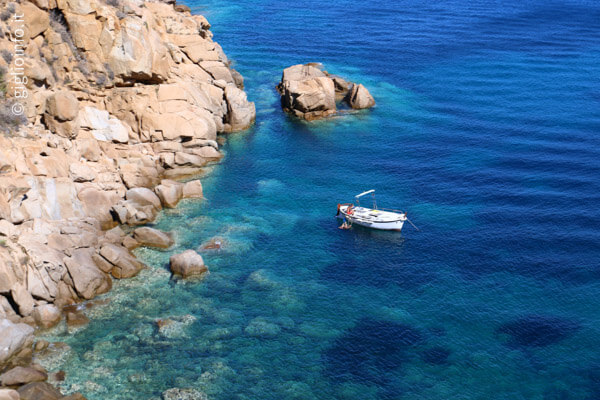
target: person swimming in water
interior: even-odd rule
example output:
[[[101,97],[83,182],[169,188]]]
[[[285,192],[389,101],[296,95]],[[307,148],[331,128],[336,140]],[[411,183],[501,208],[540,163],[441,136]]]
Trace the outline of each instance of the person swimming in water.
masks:
[[[347,221],[345,217],[343,223],[339,228],[340,229],[350,229],[351,227],[351,226]]]

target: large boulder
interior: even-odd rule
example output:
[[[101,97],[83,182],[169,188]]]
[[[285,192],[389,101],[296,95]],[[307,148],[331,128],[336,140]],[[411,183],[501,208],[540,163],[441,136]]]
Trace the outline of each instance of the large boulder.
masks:
[[[3,365],[7,362],[14,356],[18,355],[23,349],[30,347],[33,341],[33,334],[34,330],[31,326],[21,323],[15,324],[7,319],[0,319],[0,365]]]
[[[30,367],[24,367],[18,366],[0,375],[0,384],[7,386],[13,386],[27,384],[33,382],[41,382],[47,380],[48,376],[46,373],[40,371]]]
[[[13,300],[17,306],[19,314],[25,317],[30,315],[33,311],[35,304],[34,299],[25,287],[21,284],[17,284],[11,290],[11,295]]]
[[[40,326],[44,328],[49,328],[59,323],[61,319],[61,314],[59,309],[55,305],[51,304],[42,304],[44,305],[39,305],[34,308],[32,315],[36,323]]]
[[[202,184],[200,180],[194,180],[185,183],[183,189],[183,197],[186,198],[202,198],[203,196],[203,191]]]
[[[345,99],[350,106],[354,109],[363,109],[372,107],[375,105],[375,101],[367,89],[361,84],[354,84],[351,89],[348,93]]]
[[[50,25],[50,19],[48,13],[44,12],[34,5],[30,3],[25,3],[20,6],[20,12],[22,13],[25,23],[23,24],[25,27],[28,35],[29,41],[42,33],[48,29]]]
[[[311,72],[316,69],[311,66],[300,66],[307,68],[307,72],[297,71],[298,66],[292,66],[293,73],[284,71],[283,77],[279,87],[282,106],[284,110],[307,120],[311,120],[328,116],[336,113],[335,90],[334,83],[332,79],[326,76],[316,76]]]
[[[49,96],[46,100],[44,118],[44,122],[49,129],[54,133],[60,136],[71,139],[77,136],[79,129],[79,122],[78,118],[79,108],[79,103],[76,97],[71,93],[67,91],[59,91]]]
[[[225,121],[228,125],[226,131],[236,131],[246,129],[252,124],[256,116],[255,104],[247,100],[246,93],[242,90],[235,86],[229,85],[225,87],[224,93],[227,104],[227,113]]]
[[[331,75],[321,69],[322,65],[314,63],[292,66],[283,70],[282,79],[277,88],[281,96],[281,103],[284,110],[306,120],[311,120],[326,117],[337,112],[336,101],[344,100],[354,109],[368,108],[375,105],[375,101],[366,88],[361,84],[353,84],[338,76]]]
[[[187,250],[182,253],[170,257],[170,265],[172,273],[176,275],[179,275],[185,278],[195,275],[200,275],[208,272],[208,268],[206,267],[202,258],[198,253],[193,250]]]
[[[87,187],[80,191],[77,196],[83,206],[83,210],[87,216],[97,219],[103,228],[109,228],[113,223],[113,218],[111,214],[111,208],[119,199],[118,195],[114,192],[109,192],[100,190],[94,187]]]
[[[65,264],[73,283],[74,288],[79,296],[85,299],[90,299],[99,294],[107,292],[112,287],[112,282],[110,278],[98,268],[92,257],[92,250],[87,248],[73,250],[71,257],[65,257]]]
[[[0,400],[20,400],[20,396],[18,392],[15,390],[2,388],[1,390],[0,388]]]
[[[132,277],[138,274],[143,269],[145,265],[139,261],[124,247],[118,246],[114,244],[105,244],[100,251],[100,255],[114,266],[111,272],[112,276],[118,279]]]
[[[158,210],[162,208],[161,201],[159,197],[150,189],[143,187],[141,188],[134,188],[127,190],[126,195],[126,199],[134,202],[142,206],[150,205]]]
[[[135,229],[133,237],[140,245],[145,246],[163,248],[167,248],[173,245],[174,242],[172,238],[166,233],[156,229],[148,227],[142,227]]]
[[[184,184],[182,183],[170,180],[162,180],[160,185],[155,188],[156,193],[160,199],[163,206],[169,208],[174,208],[183,196],[183,190]]]

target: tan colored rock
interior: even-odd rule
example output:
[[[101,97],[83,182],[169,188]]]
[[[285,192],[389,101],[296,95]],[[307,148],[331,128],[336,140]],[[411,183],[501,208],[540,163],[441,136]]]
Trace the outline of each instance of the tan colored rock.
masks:
[[[63,397],[59,390],[55,388],[51,385],[45,382],[33,382],[19,388],[18,392],[22,400],[58,400],[63,398]]]
[[[46,101],[46,112],[51,116],[60,121],[71,121],[75,119],[79,112],[79,103],[76,97],[71,93],[67,91],[59,91],[49,96]]]
[[[113,218],[110,211],[112,207],[118,200],[118,196],[113,192],[108,192],[97,189],[93,187],[85,188],[80,191],[77,196],[83,206],[83,210],[87,216],[95,218],[101,223],[103,227],[110,227],[113,223]]]
[[[88,161],[96,162],[100,160],[101,154],[101,150],[96,139],[89,139],[81,138],[74,141],[74,144],[78,155]]]
[[[187,250],[182,253],[170,257],[170,265],[172,273],[176,275],[179,275],[185,278],[195,275],[200,275],[208,272],[208,268],[204,264],[202,257],[198,253],[193,250]]]
[[[145,187],[143,188],[134,188],[127,190],[126,195],[126,199],[134,202],[142,206],[150,205],[158,210],[162,208],[161,201],[159,197],[151,190]]]
[[[0,400],[20,400],[20,396],[18,392],[15,390],[2,388],[1,390],[0,388]]]
[[[107,292],[111,287],[112,283],[109,277],[99,270],[92,258],[92,251],[89,249],[77,249],[72,252],[72,257],[65,257],[65,264],[68,270],[69,274],[73,281],[74,287],[79,296],[85,299],[90,299],[99,294]]]
[[[136,202],[129,200],[123,200],[113,206],[111,211],[115,216],[119,223],[131,225],[142,225],[151,222],[155,219],[158,210],[152,205],[147,205],[143,206]]]
[[[94,180],[97,176],[96,172],[84,163],[72,163],[69,168],[70,175],[74,182],[89,182]]]
[[[86,15],[91,13],[98,9],[98,3],[94,0],[57,0],[57,5],[61,10],[82,15]]]
[[[136,275],[144,268],[144,264],[140,262],[133,256],[129,252],[126,248],[112,244],[105,244],[100,251],[100,255],[115,266],[111,271],[111,273],[114,277],[119,279],[132,277]]]
[[[375,105],[375,101],[367,89],[361,84],[354,84],[352,88],[348,93],[345,99],[348,104],[354,109],[363,109],[372,107]]]
[[[129,131],[118,119],[111,117],[107,111],[100,110],[86,105],[81,112],[80,125],[82,128],[89,129],[91,133],[96,140],[118,143],[128,143],[129,139]]]
[[[170,180],[163,180],[154,190],[160,199],[163,206],[169,208],[174,208],[183,196],[183,185],[182,183]]]
[[[146,187],[154,187],[160,181],[157,169],[153,167],[145,167],[145,166],[133,163],[130,163],[119,166],[120,174],[124,184],[127,188]]]
[[[42,305],[39,305],[35,307],[32,314],[35,321],[38,325],[44,328],[49,328],[54,326],[60,322],[61,318],[61,312],[55,305],[51,304],[46,304]]]
[[[235,81],[231,73],[231,70],[220,61],[203,61],[199,63],[200,67],[213,77],[213,79],[218,80],[223,80],[228,83],[234,84],[235,86]]]
[[[174,159],[174,163],[179,166],[190,166],[201,167],[207,164],[207,160],[202,157],[198,155],[191,154],[182,152],[176,152]]]
[[[190,149],[189,153],[197,155],[207,160],[212,161],[216,161],[222,158],[224,156],[218,150],[211,146],[202,146],[202,147]]]
[[[200,180],[194,180],[185,183],[183,189],[183,198],[203,198],[203,191],[202,184]]]
[[[35,5],[31,3],[25,3],[20,5],[20,10],[23,15],[24,13],[25,26],[30,40],[41,34],[49,28],[49,15]]]
[[[256,112],[254,103],[247,100],[247,97],[245,92],[234,86],[227,86],[224,91],[227,104],[227,109],[228,113],[226,118],[226,122],[229,126],[229,131],[236,131],[246,129],[254,122],[256,116]]]
[[[32,3],[36,5],[39,8],[44,10],[48,10],[49,6],[49,4],[48,0],[32,0]]]
[[[285,110],[305,119],[310,120],[330,115],[336,112],[335,97],[335,90],[333,80],[327,77],[318,77],[299,81],[286,81],[282,82],[282,105]]]
[[[11,295],[16,305],[17,305],[19,314],[25,317],[30,315],[33,311],[35,304],[34,299],[24,286],[20,284],[16,284],[11,290]]]
[[[32,382],[39,382],[47,380],[48,376],[46,373],[40,371],[30,367],[17,366],[4,373],[0,375],[0,384],[6,386],[10,386],[23,385]]]
[[[29,347],[30,348],[33,342],[33,335],[34,329],[29,325],[21,323],[15,324],[6,319],[0,319],[0,365],[3,365],[24,349]]]
[[[139,245],[144,246],[163,248],[167,248],[171,247],[174,243],[173,239],[166,233],[153,228],[147,227],[141,227],[134,230],[133,238],[137,241]]]

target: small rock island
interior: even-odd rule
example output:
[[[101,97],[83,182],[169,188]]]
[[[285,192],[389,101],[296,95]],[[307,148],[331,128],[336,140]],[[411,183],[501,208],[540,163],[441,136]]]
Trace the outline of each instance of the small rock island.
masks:
[[[320,63],[297,64],[283,70],[282,79],[277,88],[281,96],[281,103],[283,110],[308,121],[327,117],[337,113],[336,102],[344,101],[353,109],[363,109],[375,106],[375,101],[367,89],[361,84],[349,82],[342,78],[331,74],[324,70]]]

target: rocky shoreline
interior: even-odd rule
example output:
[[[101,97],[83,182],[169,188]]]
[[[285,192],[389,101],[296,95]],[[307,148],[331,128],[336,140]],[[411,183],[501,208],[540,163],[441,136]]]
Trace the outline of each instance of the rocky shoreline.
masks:
[[[175,179],[200,175],[207,163],[221,159],[218,134],[247,129],[255,119],[255,105],[247,100],[241,75],[234,70],[219,44],[213,41],[209,23],[201,15],[191,15],[187,7],[158,1],[121,0],[36,0],[13,3],[2,0],[0,47],[4,105],[0,126],[0,321],[0,399],[33,399],[84,398],[78,394],[65,397],[47,382],[48,372],[32,362],[33,351],[44,349],[44,343],[34,343],[34,332],[52,327],[65,317],[70,324],[85,323],[74,305],[111,290],[112,280],[135,276],[144,266],[129,251],[141,244],[168,248],[173,242],[166,234],[145,227],[126,234],[118,225],[142,225],[153,221],[162,207],[174,207],[181,198],[202,198],[202,185],[197,179],[182,183]],[[190,255],[181,262],[181,274],[205,272],[201,261]],[[6,109],[18,104],[25,108],[21,117],[9,118]],[[19,90],[28,92],[26,100],[18,97]]]

